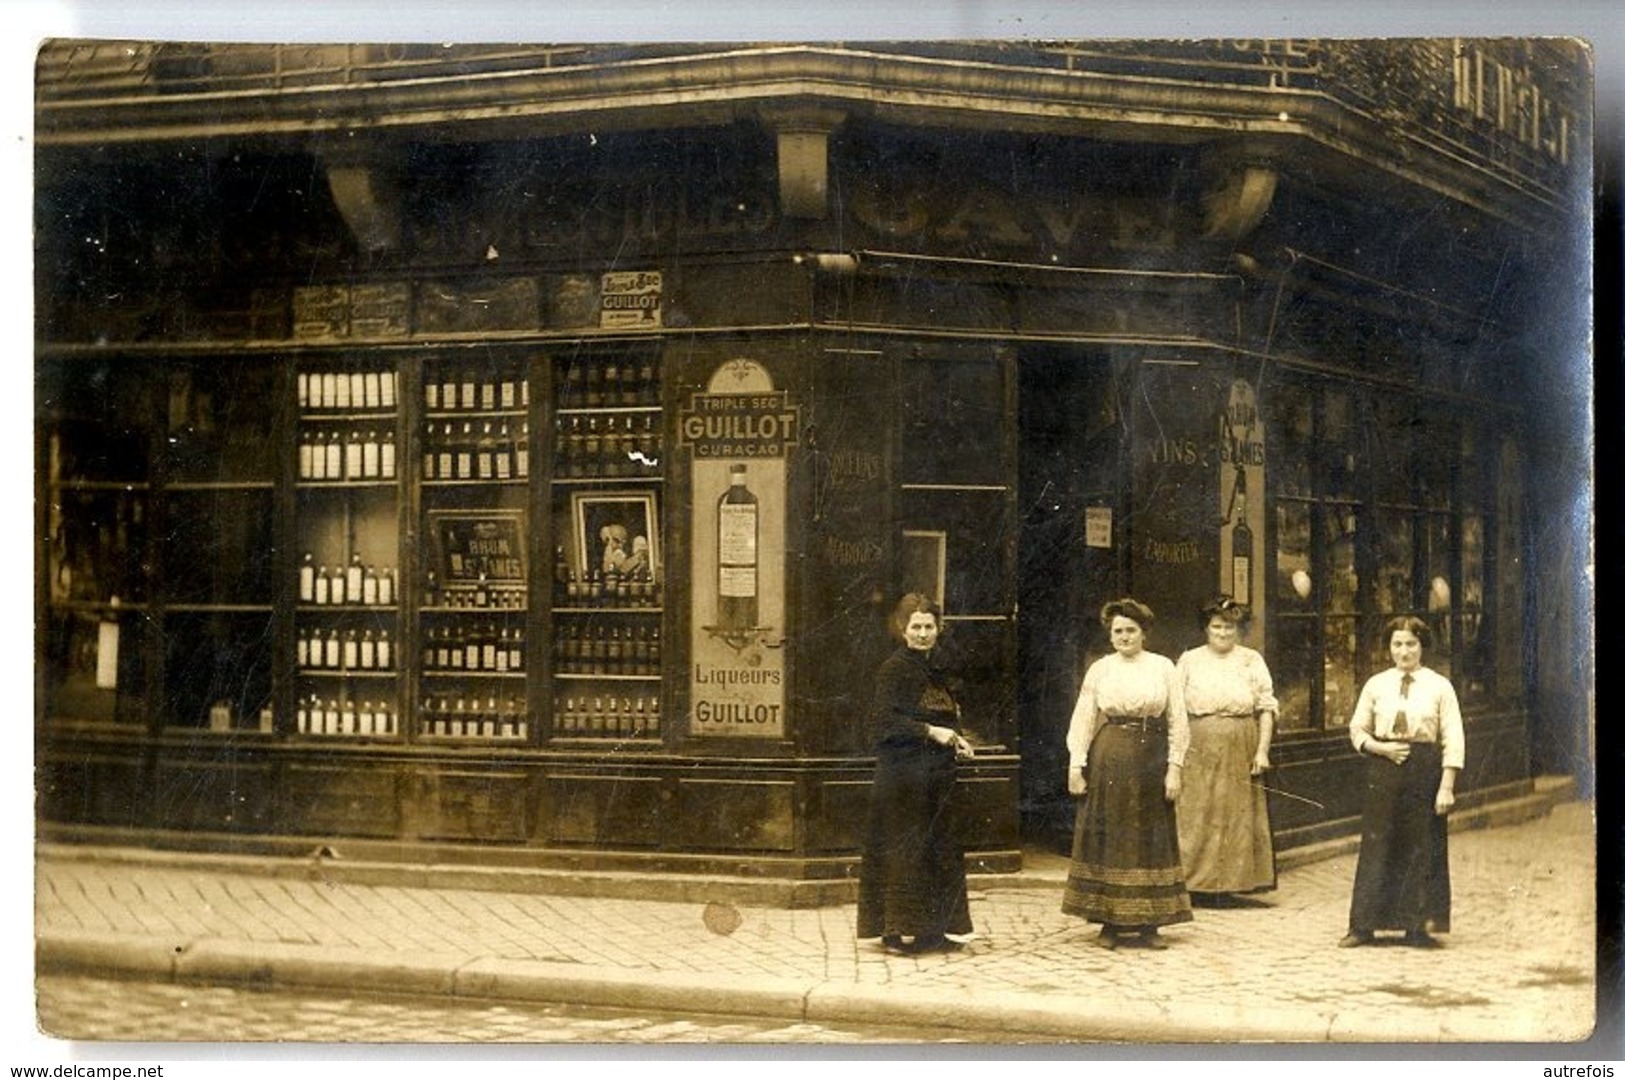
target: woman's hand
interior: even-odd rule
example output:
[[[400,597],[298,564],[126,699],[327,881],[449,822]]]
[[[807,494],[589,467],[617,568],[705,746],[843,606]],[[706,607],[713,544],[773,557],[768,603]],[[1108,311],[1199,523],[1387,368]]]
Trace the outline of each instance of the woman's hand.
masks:
[[[967,760],[974,757],[974,749],[969,741],[956,733],[951,743],[957,760]]]
[[[1068,770],[1068,788],[1069,794],[1075,797],[1081,797],[1085,795],[1087,790],[1086,772],[1084,767],[1077,767]]]
[[[1250,768],[1250,774],[1255,777],[1263,774],[1272,768],[1268,749],[1261,749],[1256,753]]]
[[[1164,784],[1165,799],[1171,803],[1178,799],[1182,789],[1182,766],[1170,764],[1167,768]]]
[[[1455,798],[1452,790],[1441,787],[1436,794],[1435,805],[1435,815],[1443,816],[1447,815],[1455,804]]]
[[[1376,740],[1367,744],[1376,754],[1386,758],[1396,765],[1403,765],[1411,752],[1409,743]]]

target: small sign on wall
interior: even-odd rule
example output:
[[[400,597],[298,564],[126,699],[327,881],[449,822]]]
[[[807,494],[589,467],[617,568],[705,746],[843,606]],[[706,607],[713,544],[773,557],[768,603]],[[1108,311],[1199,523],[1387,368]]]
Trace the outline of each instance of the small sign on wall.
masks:
[[[1093,506],[1085,508],[1085,543],[1088,548],[1110,549],[1112,545],[1112,509],[1108,507]]]
[[[657,329],[661,327],[662,275],[660,271],[625,271],[605,273],[602,277],[600,292],[600,327],[604,329]]]

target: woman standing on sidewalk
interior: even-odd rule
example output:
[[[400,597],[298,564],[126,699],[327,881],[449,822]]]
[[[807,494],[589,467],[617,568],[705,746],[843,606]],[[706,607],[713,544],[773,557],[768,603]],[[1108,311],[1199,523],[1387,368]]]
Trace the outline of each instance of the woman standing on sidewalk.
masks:
[[[905,644],[883,663],[878,673],[870,726],[877,760],[871,799],[868,839],[860,867],[857,938],[879,937],[891,951],[916,953],[959,948],[947,935],[971,933],[963,854],[952,837],[950,806],[957,761],[972,757],[972,747],[956,730],[960,715],[950,677],[942,667],[937,646],[943,629],[941,607],[922,593],[904,595],[893,615],[892,628]]]
[[[1136,932],[1146,948],[1166,948],[1157,928],[1192,919],[1190,900],[1183,883],[1173,802],[1179,797],[1189,731],[1180,681],[1170,659],[1144,650],[1145,633],[1155,618],[1149,608],[1130,597],[1106,603],[1100,615],[1115,651],[1089,667],[1072,715],[1067,738],[1069,755],[1068,792],[1083,799],[1077,814],[1071,864],[1062,902],[1063,912],[1103,924],[1098,943],[1115,949],[1124,935]]]
[[[1361,837],[1348,929],[1339,946],[1354,947],[1370,943],[1376,930],[1403,930],[1405,943],[1419,947],[1438,947],[1432,932],[1449,932],[1450,892],[1447,841],[1447,815],[1454,804],[1454,784],[1465,755],[1464,731],[1457,697],[1449,680],[1420,663],[1432,637],[1427,622],[1411,615],[1390,620],[1384,632],[1394,667],[1370,678],[1363,688],[1349,726],[1354,749],[1368,757]]]
[[[1177,809],[1181,859],[1186,887],[1193,896],[1215,903],[1227,895],[1275,889],[1276,873],[1265,792],[1258,780],[1271,766],[1269,754],[1278,706],[1268,666],[1258,652],[1239,643],[1240,630],[1248,621],[1248,610],[1223,594],[1202,605],[1199,617],[1208,642],[1181,655],[1177,665],[1190,726],[1191,745],[1187,754]]]

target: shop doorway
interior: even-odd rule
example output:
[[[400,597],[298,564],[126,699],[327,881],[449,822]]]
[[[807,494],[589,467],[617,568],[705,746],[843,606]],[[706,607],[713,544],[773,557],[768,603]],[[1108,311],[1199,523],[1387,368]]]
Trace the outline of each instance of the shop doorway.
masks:
[[[1021,759],[1020,809],[1023,836],[1027,843],[1064,851],[1069,844],[1074,805],[1066,790],[1066,730],[1082,671],[1107,648],[1095,615],[1103,601],[1121,593],[1124,576],[1116,534],[1122,525],[1123,424],[1110,357],[1082,350],[1059,348],[1024,350],[1019,358],[1017,706]]]

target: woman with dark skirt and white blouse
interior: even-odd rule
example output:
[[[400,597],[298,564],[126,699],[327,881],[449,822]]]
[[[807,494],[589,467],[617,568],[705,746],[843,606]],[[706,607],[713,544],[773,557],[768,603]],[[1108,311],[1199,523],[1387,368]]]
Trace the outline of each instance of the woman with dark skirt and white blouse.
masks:
[[[1144,948],[1167,948],[1158,927],[1192,920],[1192,908],[1182,877],[1174,805],[1178,798],[1189,732],[1180,679],[1168,657],[1144,650],[1145,634],[1155,618],[1150,608],[1130,597],[1106,603],[1100,616],[1115,651],[1092,664],[1085,675],[1067,732],[1069,793],[1083,799],[1077,813],[1071,864],[1063,895],[1062,911],[1103,925],[1098,944],[1115,950],[1125,937],[1133,934]]]
[[[1428,948],[1439,946],[1432,934],[1449,932],[1451,902],[1446,819],[1455,802],[1454,785],[1465,758],[1464,728],[1457,698],[1450,680],[1420,662],[1432,638],[1426,622],[1412,615],[1392,619],[1384,629],[1393,667],[1369,678],[1362,690],[1349,726],[1353,748],[1367,757],[1360,846],[1347,933],[1339,943],[1343,948],[1369,944],[1377,931],[1402,931],[1406,945]]]

